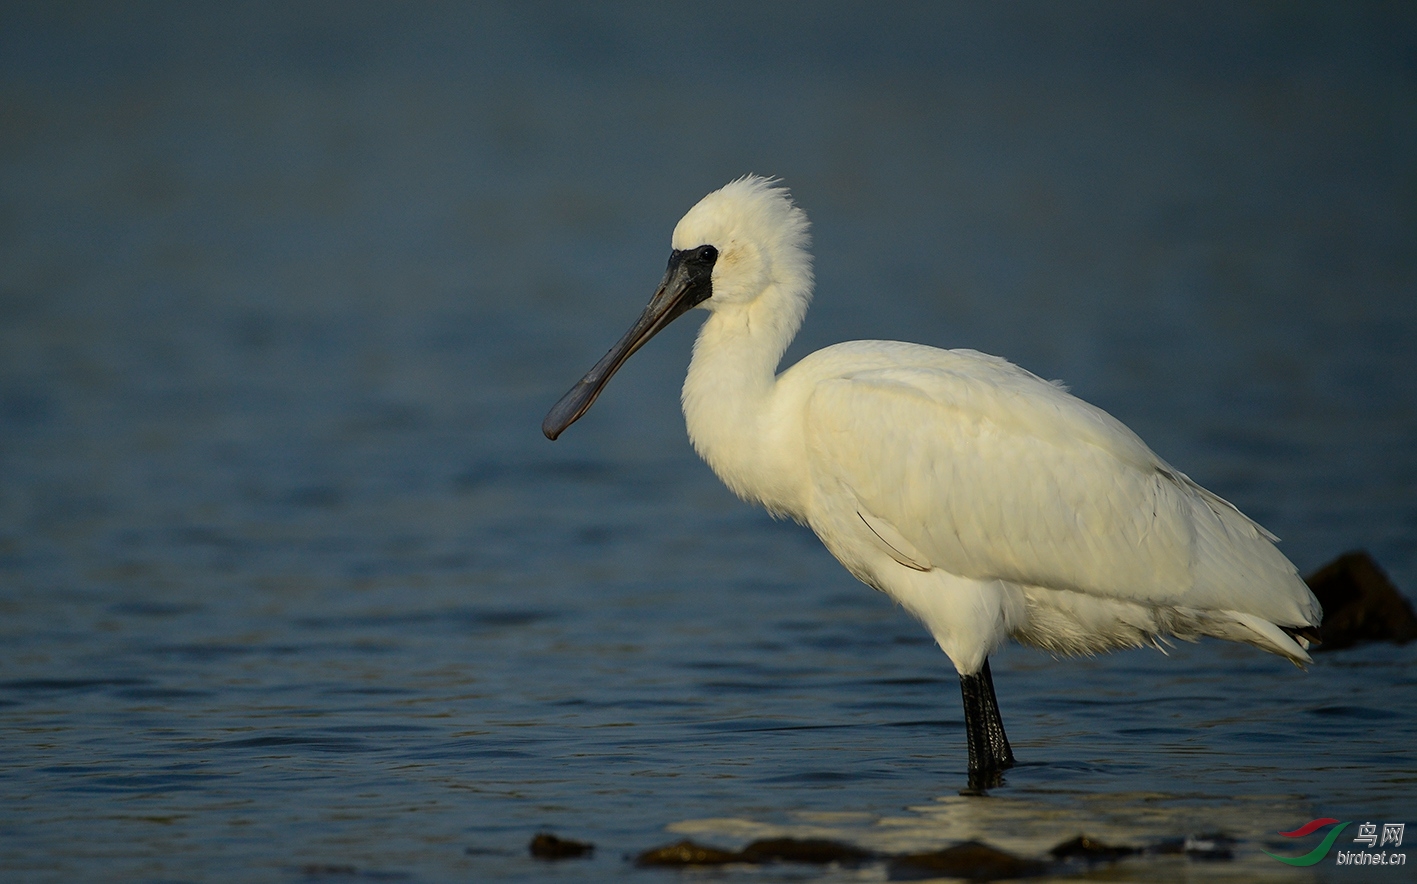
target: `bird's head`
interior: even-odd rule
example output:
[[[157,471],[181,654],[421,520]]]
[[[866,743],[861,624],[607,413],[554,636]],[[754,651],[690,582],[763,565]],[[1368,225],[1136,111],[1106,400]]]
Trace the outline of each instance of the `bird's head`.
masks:
[[[699,305],[711,310],[754,302],[771,285],[794,281],[805,273],[810,280],[810,267],[808,222],[804,212],[794,205],[787,190],[771,179],[753,175],[738,179],[701,199],[677,224],[672,237],[671,271],[676,258],[692,261],[707,249],[717,254],[712,264],[709,294]]]
[[[771,179],[749,174],[704,197],[679,222],[672,236],[672,250],[665,276],[641,316],[616,345],[552,408],[543,422],[543,433],[553,440],[588,410],[604,387],[621,365],[655,334],[689,309],[700,306],[713,310],[751,307],[769,290],[791,290],[800,296],[789,308],[800,322],[812,281],[808,226],[805,214],[793,204],[788,191]]]

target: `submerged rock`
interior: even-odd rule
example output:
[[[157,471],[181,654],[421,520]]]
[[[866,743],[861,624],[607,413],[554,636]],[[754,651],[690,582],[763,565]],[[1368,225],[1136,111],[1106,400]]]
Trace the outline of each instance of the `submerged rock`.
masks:
[[[1143,848],[1104,844],[1080,834],[1051,848],[1048,859],[1021,857],[979,841],[967,841],[936,851],[908,854],[881,854],[844,842],[825,839],[764,839],[750,843],[740,851],[726,850],[685,840],[643,852],[634,860],[640,867],[689,867],[782,862],[824,865],[834,863],[850,867],[884,860],[889,881],[904,881],[949,878],[983,882],[1079,872],[1077,863],[1109,863],[1128,857],[1183,855],[1192,860],[1232,860],[1236,840],[1223,832],[1166,839]]]
[[[1053,870],[1052,863],[1019,857],[978,841],[968,841],[942,850],[899,856],[891,859],[888,868],[888,880],[922,880],[942,877],[961,878],[973,881],[988,881],[1044,875]]]
[[[1314,650],[1324,652],[1347,648],[1364,641],[1389,641],[1401,644],[1417,638],[1417,618],[1410,603],[1398,590],[1367,552],[1360,550],[1346,553],[1308,577],[1306,581],[1323,607],[1324,616],[1321,628],[1322,642]]]
[[[529,853],[536,858],[546,860],[556,860],[588,856],[595,850],[592,843],[563,839],[549,833],[539,833],[531,841],[529,845]]]
[[[644,852],[635,860],[638,866],[672,866],[723,865],[731,863],[760,864],[774,862],[853,865],[875,858],[875,853],[846,843],[825,839],[776,838],[754,841],[740,851],[729,851],[686,840]]]
[[[1096,841],[1080,834],[1076,837],[1055,846],[1048,852],[1057,860],[1081,859],[1087,861],[1111,861],[1126,856],[1138,854],[1142,851],[1137,848],[1110,845]]]
[[[741,853],[698,844],[688,839],[676,843],[646,851],[637,857],[636,864],[640,866],[675,866],[720,865],[737,862],[745,862]]]
[[[810,839],[776,838],[755,841],[746,846],[740,854],[747,862],[790,862],[816,864],[838,863],[844,865],[857,864],[875,857],[873,852],[842,842],[826,839]]]

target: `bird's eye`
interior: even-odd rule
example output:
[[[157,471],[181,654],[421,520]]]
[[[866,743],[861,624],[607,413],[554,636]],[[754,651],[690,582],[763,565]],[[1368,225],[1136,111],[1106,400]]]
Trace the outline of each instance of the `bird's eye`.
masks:
[[[711,261],[716,259],[718,253],[716,248],[711,245],[703,245],[698,250],[698,259],[705,261]]]

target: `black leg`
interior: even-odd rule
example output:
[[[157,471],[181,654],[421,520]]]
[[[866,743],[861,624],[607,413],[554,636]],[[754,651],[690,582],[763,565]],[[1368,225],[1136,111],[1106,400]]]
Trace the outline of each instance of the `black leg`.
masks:
[[[982,794],[986,789],[1002,785],[1002,771],[1016,763],[1001,720],[989,665],[987,659],[978,673],[960,677],[968,750],[969,790],[964,794]]]

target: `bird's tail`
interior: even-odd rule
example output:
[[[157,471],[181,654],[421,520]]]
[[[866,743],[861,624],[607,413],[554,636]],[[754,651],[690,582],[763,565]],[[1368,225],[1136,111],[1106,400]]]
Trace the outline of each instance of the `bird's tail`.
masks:
[[[1209,612],[1205,632],[1214,637],[1246,643],[1287,658],[1301,668],[1313,662],[1306,649],[1318,640],[1317,632],[1310,626],[1284,628],[1253,614],[1229,610]]]

